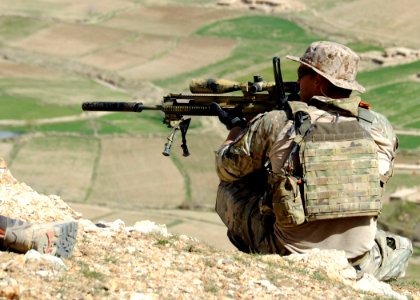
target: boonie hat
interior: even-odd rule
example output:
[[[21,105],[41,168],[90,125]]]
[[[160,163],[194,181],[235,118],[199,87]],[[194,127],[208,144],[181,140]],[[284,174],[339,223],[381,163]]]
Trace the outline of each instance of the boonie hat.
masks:
[[[366,91],[366,89],[356,81],[358,65],[360,59],[358,55],[348,47],[338,43],[327,41],[319,41],[311,44],[302,57],[291,56],[291,55],[286,56],[288,59],[299,62],[309,67],[328,80],[334,85],[341,88],[358,91],[362,93]]]

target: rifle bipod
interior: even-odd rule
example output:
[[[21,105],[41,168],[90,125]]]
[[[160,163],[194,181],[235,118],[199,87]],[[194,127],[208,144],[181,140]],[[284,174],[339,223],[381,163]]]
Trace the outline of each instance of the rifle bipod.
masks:
[[[190,118],[184,119],[183,118],[177,121],[171,121],[169,125],[173,128],[171,133],[167,138],[167,143],[165,143],[164,151],[161,153],[165,156],[170,156],[170,152],[172,144],[173,143],[176,132],[178,129],[181,131],[182,141],[181,147],[183,151],[183,156],[186,157],[190,155],[187,145],[186,137],[187,131],[189,127],[191,119]]]

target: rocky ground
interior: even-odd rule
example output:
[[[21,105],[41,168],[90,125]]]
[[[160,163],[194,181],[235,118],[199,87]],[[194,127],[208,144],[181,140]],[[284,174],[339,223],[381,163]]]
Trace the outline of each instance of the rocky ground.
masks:
[[[298,1],[282,0],[219,0],[217,3],[218,6],[227,7],[234,9],[241,9],[261,11],[266,13],[289,12],[297,12],[305,10],[306,8],[304,4]]]
[[[315,251],[307,255],[292,255],[284,258],[274,255],[249,255],[233,251],[224,251],[208,246],[197,240],[184,235],[174,235],[168,232],[165,225],[158,225],[149,221],[141,221],[129,227],[119,220],[94,224],[73,210],[59,197],[41,195],[13,177],[2,159],[0,165],[0,213],[7,216],[37,222],[44,222],[60,220],[78,220],[79,225],[78,240],[72,258],[63,259],[31,250],[24,255],[10,252],[0,252],[0,298],[9,299],[212,299],[271,299],[275,298],[294,299],[344,299],[369,298],[420,299],[420,290],[392,290],[391,286],[366,276],[357,281],[353,268],[349,266],[342,251]]]

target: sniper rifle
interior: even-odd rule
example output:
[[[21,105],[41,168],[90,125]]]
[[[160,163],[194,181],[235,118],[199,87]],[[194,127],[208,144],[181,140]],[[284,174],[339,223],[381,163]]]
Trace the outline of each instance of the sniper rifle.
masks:
[[[181,130],[182,142],[183,156],[189,156],[189,151],[187,146],[186,135],[191,119],[183,116],[219,116],[219,118],[230,116],[240,116],[241,120],[249,121],[258,114],[276,109],[279,110],[285,109],[287,101],[298,100],[299,85],[295,82],[283,82],[280,65],[280,58],[274,56],[273,60],[274,82],[265,82],[262,77],[258,75],[253,77],[253,82],[243,83],[221,79],[196,79],[191,81],[190,86],[191,94],[171,93],[164,97],[161,105],[149,106],[145,105],[141,102],[84,102],[81,108],[85,111],[107,111],[130,112],[141,112],[147,110],[155,110],[162,111],[164,115],[163,123],[172,128],[172,132],[167,138],[164,150],[162,154],[166,156],[170,156],[170,150],[177,130]],[[224,94],[241,91],[243,95],[226,95]]]

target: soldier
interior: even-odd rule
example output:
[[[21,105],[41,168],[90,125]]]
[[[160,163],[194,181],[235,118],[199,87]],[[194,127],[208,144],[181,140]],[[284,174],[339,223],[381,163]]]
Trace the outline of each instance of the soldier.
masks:
[[[76,239],[78,225],[76,221],[45,223],[31,223],[20,220],[9,218],[4,216],[0,216],[0,247],[4,250],[11,250],[20,253],[25,253],[29,250],[33,249],[43,254],[49,254],[61,257],[68,257],[72,254]]]
[[[370,273],[380,280],[387,280],[403,276],[413,249],[409,239],[385,232],[377,229],[377,219],[380,212],[383,188],[393,172],[393,164],[398,143],[397,138],[389,122],[384,116],[369,109],[369,105],[361,101],[360,96],[351,96],[352,91],[365,92],[365,88],[356,81],[359,58],[349,47],[334,42],[320,41],[311,44],[302,57],[287,56],[287,58],[300,63],[297,73],[300,86],[300,101],[290,102],[286,111],[273,111],[259,115],[246,126],[232,127],[225,142],[216,153],[216,167],[220,182],[217,195],[216,210],[228,229],[229,240],[240,250],[246,252],[289,254],[294,253],[304,253],[314,248],[344,250],[349,261],[355,268],[359,276],[365,273]]]

